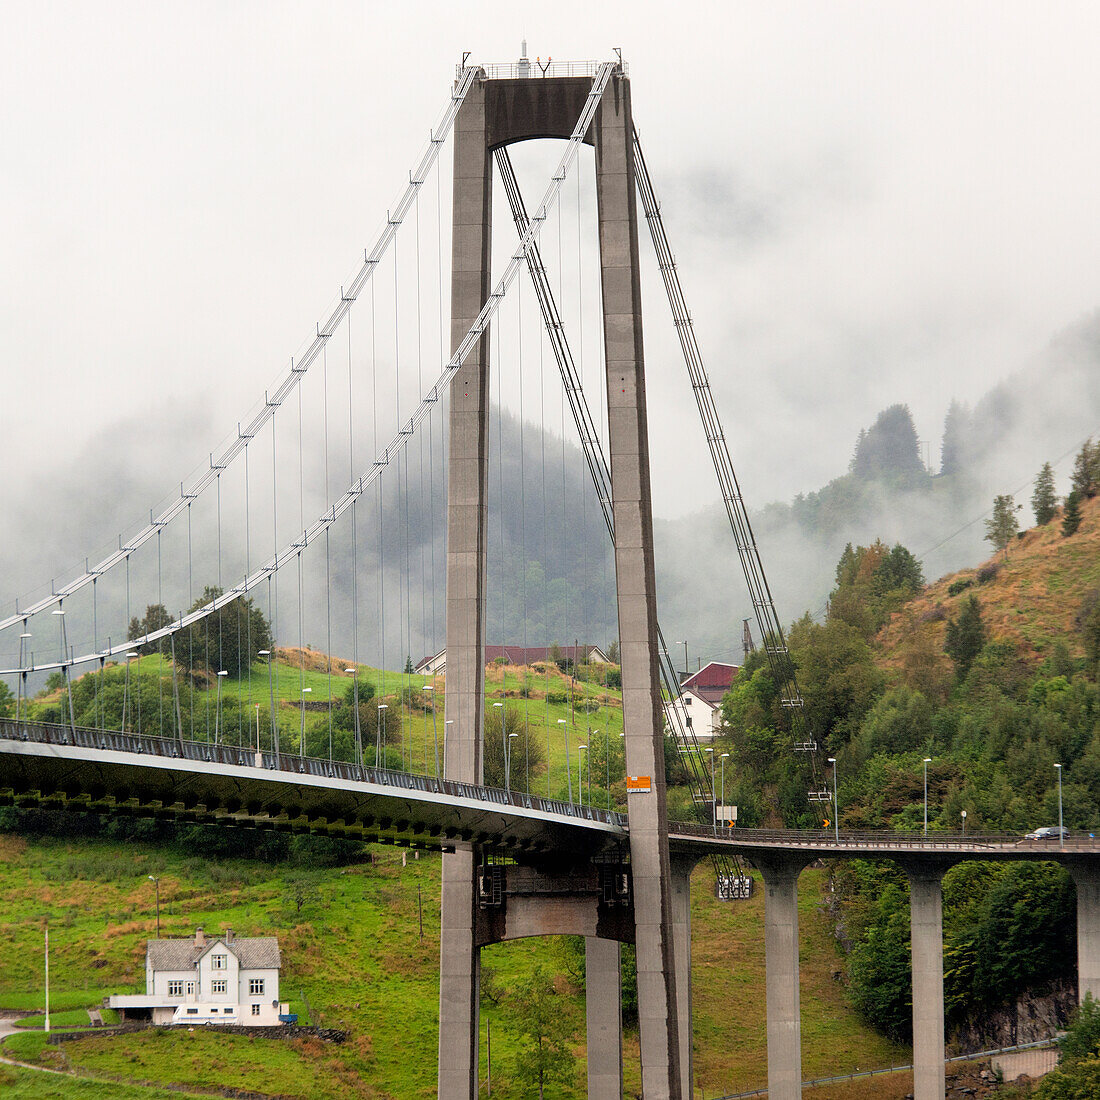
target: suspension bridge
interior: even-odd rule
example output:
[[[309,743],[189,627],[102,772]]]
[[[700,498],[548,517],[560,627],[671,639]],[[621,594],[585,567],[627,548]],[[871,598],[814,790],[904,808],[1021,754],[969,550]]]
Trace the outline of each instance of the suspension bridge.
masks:
[[[378,235],[304,345],[217,451],[109,550],[1,616],[0,673],[14,685],[14,717],[0,721],[0,798],[19,804],[298,831],[443,850],[438,1095],[477,1096],[479,948],[532,935],[580,934],[586,937],[589,1097],[621,1097],[620,943],[636,944],[642,1088],[647,1098],[692,1097],[689,873],[704,858],[728,892],[749,858],[765,878],[769,1094],[783,1100],[801,1095],[796,878],[812,859],[842,855],[899,860],[912,881],[916,1097],[944,1096],[941,873],[959,859],[1036,858],[1008,838],[836,837],[731,830],[718,824],[713,764],[675,706],[680,682],[657,618],[643,327],[641,222],[645,223],[769,666],[780,690],[811,801],[831,801],[817,737],[806,725],[796,677],[741,493],[631,107],[630,76],[621,58],[595,63],[533,63],[525,56],[511,65],[461,64],[443,110]],[[552,671],[521,670],[514,693],[488,697],[484,645],[493,629],[502,643],[615,633],[620,654],[623,707],[594,730],[586,695],[583,722],[551,717]],[[1041,854],[1065,861],[1079,885],[1080,992],[1100,993],[1100,852],[1091,840]],[[688,777],[695,822],[669,822],[666,800],[666,724]],[[445,683],[413,673],[412,654],[446,652]],[[59,699],[47,716],[29,698],[47,676]],[[486,784],[486,756],[499,737],[504,783]],[[612,804],[611,757],[627,776],[626,806]],[[593,797],[592,752],[602,744],[607,788]],[[542,177],[535,202],[525,199],[525,177]],[[514,228],[515,248],[497,246],[503,228]],[[521,733],[508,728],[507,710],[522,714]],[[505,407],[517,412],[505,449]],[[498,180],[508,213],[493,211]],[[310,642],[325,637],[320,668]]]

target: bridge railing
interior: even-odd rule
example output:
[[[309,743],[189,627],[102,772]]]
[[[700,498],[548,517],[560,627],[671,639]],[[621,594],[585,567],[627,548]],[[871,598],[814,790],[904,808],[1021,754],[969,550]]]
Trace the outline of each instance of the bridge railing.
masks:
[[[931,831],[926,835],[921,831],[841,831],[838,839],[832,830],[758,829],[701,825],[696,822],[677,822],[669,822],[669,835],[689,835],[729,841],[748,845],[757,844],[772,847],[808,848],[833,848],[848,854],[861,849],[936,850],[1018,847],[1039,853],[1060,850],[1058,838],[1038,840],[1025,839],[1018,834],[972,832],[962,833]],[[1065,837],[1064,849],[1080,849],[1095,850],[1097,841],[1092,835]]]
[[[627,828],[627,815],[603,809],[536,796],[527,793],[453,781],[435,777],[341,761],[299,756],[241,746],[106,730],[35,721],[0,719],[0,739],[77,747],[234,766],[243,766],[293,774],[306,774],[323,778],[369,783],[406,790],[443,795],[578,819],[601,822]]]

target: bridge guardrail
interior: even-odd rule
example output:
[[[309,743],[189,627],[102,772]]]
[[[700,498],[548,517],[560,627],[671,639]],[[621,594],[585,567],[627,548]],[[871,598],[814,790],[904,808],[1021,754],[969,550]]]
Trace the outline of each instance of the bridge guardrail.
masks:
[[[862,831],[841,832],[838,840],[832,831],[818,831],[713,827],[693,822],[669,822],[669,833],[735,841],[750,844],[755,842],[772,847],[811,848],[815,849],[830,848],[849,854],[864,849],[933,850],[971,850],[984,847],[992,849],[1017,847],[1038,853],[1078,849],[1093,851],[1097,848],[1097,839],[1093,835],[1065,837],[1062,849],[1057,838],[1042,840],[1028,840],[1016,834],[969,832],[965,834],[934,831],[925,834],[921,831],[912,832]]]
[[[347,780],[444,795],[534,811],[627,827],[626,814],[513,791],[341,761],[281,754],[272,751],[206,742],[22,720],[0,719],[0,739],[61,745],[238,766],[258,767],[266,770]]]

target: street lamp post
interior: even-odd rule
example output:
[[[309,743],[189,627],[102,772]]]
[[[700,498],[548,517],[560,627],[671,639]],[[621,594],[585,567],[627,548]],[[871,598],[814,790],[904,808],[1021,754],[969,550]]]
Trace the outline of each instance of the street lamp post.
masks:
[[[588,749],[588,744],[580,744],[578,747],[578,752],[585,751],[586,755],[585,759],[588,763],[589,802],[591,802],[590,771],[590,756],[587,751]],[[582,808],[584,804],[584,796],[582,776],[584,772],[579,772],[579,780],[578,784],[579,794],[579,800]]]
[[[967,812],[965,809],[961,811],[962,835],[965,839],[966,820],[967,816]]]
[[[376,750],[375,761],[375,767],[378,768],[382,766],[380,762],[382,758],[383,746],[383,724],[384,718],[382,711],[388,709],[388,705],[383,703],[377,706]]]
[[[726,811],[725,796],[725,784],[724,780],[725,760],[731,756],[728,752],[721,753],[721,804],[723,807],[723,818],[722,823],[726,828],[728,834],[728,820]]]
[[[510,768],[509,753],[509,748],[506,727],[506,716],[503,702],[496,701],[492,705],[495,710],[500,708],[500,712],[502,744],[504,754],[506,789],[509,789],[509,772]]]
[[[258,651],[258,655],[265,658],[268,669],[269,683],[269,698],[272,750],[278,757],[279,749],[274,692],[272,665],[272,655],[270,650],[264,649]]]
[[[564,726],[563,733],[565,741],[565,755],[567,778],[568,794],[569,802],[573,803],[573,795],[571,783],[571,772],[569,746],[569,737],[566,718],[559,718],[556,723]]]
[[[445,719],[444,726],[445,726],[444,735],[444,745],[443,768],[443,778],[446,779],[445,771],[446,755],[446,740],[448,735],[447,726],[454,724],[455,720],[452,719],[448,720]]]
[[[147,875],[148,879],[154,882],[156,891],[156,937],[159,941],[160,935],[160,915],[159,892],[159,877],[151,875]]]
[[[362,750],[361,725],[359,709],[358,686],[357,668],[353,667],[345,668],[345,673],[353,677],[354,734],[354,742],[355,763],[357,767],[362,768]]]
[[[928,828],[928,790],[927,765],[931,762],[931,758],[923,758],[924,784],[924,822],[923,827],[924,835],[927,836]]]
[[[511,740],[518,737],[518,733],[509,733],[505,741],[506,755],[505,759],[506,775],[506,789],[510,794],[511,766]]]
[[[440,762],[437,725],[436,709],[433,685],[424,685],[422,691],[429,693],[429,699],[431,703],[433,722],[433,735],[435,762],[435,775],[438,779],[440,775]]]
[[[837,763],[836,758],[829,757],[827,761],[833,765],[834,807],[834,833],[837,844],[839,842],[838,798],[837,777]]]
[[[713,755],[714,751],[712,747],[704,749],[709,758],[708,765],[710,776],[711,796],[712,808],[715,801],[715,781],[713,765]]]
[[[219,745],[220,713],[220,709],[222,686],[222,679],[228,676],[228,670],[221,670],[217,672],[217,690],[215,720],[215,737],[214,741],[215,745]],[[139,680],[138,700],[139,710],[139,728],[140,726],[140,653],[138,657],[139,665],[139,672],[138,676]]]
[[[1062,764],[1057,762],[1054,766],[1057,772],[1058,782],[1059,830],[1059,836],[1060,848],[1064,850],[1063,817],[1062,782]]]

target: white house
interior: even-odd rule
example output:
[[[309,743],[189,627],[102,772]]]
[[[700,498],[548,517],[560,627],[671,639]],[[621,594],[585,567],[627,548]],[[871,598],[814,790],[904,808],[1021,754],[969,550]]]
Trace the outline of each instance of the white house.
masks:
[[[697,740],[710,742],[721,729],[722,723],[721,701],[731,686],[739,666],[718,662],[709,662],[696,673],[683,679],[679,696],[666,705],[666,718],[672,731],[689,726]]]
[[[281,962],[278,941],[275,937],[238,938],[227,928],[223,937],[207,938],[200,927],[193,938],[149,940],[146,948],[146,994],[116,994],[109,997],[108,1006],[117,1010],[123,1020],[150,1020],[155,1024],[241,1024],[253,1026],[275,1026],[288,1014],[288,1006],[279,1002],[279,977]]]

